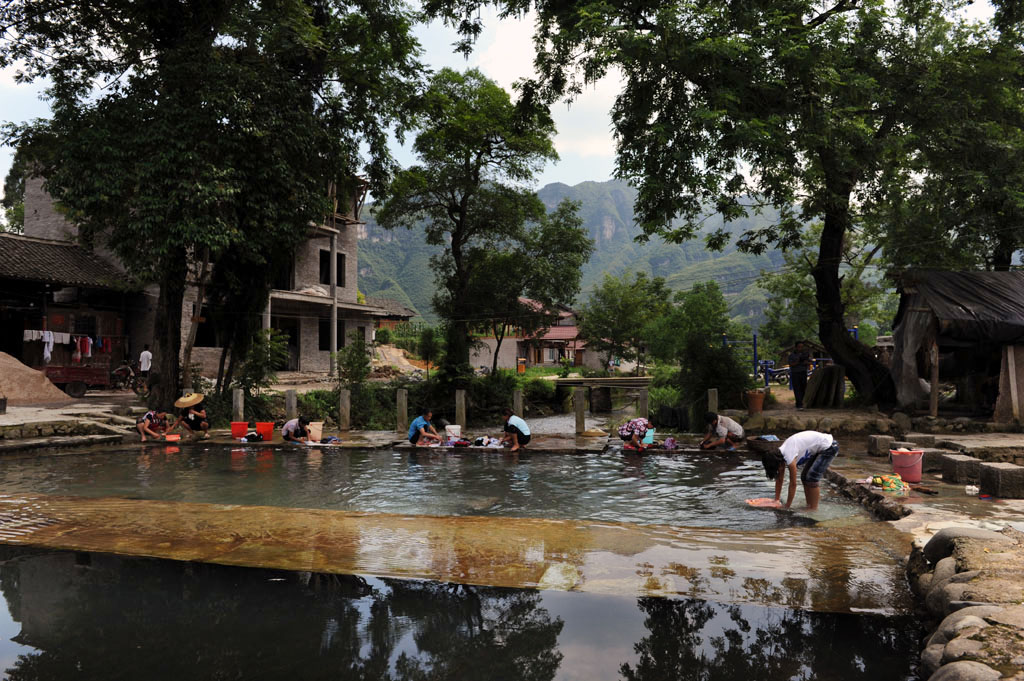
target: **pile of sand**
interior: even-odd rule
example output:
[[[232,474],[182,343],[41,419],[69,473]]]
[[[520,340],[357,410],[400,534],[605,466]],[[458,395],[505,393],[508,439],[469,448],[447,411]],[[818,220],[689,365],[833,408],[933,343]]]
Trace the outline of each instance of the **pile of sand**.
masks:
[[[0,396],[6,396],[9,405],[22,405],[67,403],[73,401],[68,395],[58,388],[41,372],[30,368],[8,354],[0,352]]]

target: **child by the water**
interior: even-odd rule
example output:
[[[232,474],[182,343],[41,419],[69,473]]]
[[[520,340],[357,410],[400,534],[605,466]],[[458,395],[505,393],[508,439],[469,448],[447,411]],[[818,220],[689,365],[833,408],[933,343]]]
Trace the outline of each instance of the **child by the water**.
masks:
[[[785,473],[788,468],[790,476],[787,499],[783,507],[789,509],[794,499],[797,483],[796,479],[798,466],[804,466],[800,477],[804,487],[808,511],[818,510],[820,495],[820,482],[826,471],[838,452],[838,444],[830,434],[813,431],[802,431],[791,436],[784,441],[778,451],[765,452],[762,456],[762,463],[768,478],[775,481],[775,501],[780,502]]]

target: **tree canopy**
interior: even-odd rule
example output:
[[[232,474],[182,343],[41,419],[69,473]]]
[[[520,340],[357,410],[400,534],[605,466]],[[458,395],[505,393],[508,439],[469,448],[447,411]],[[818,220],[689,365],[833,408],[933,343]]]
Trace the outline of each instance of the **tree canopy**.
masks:
[[[627,360],[636,360],[638,375],[643,364],[647,338],[647,325],[669,312],[671,305],[670,291],[661,277],[650,278],[644,272],[636,272],[632,279],[626,274],[622,278],[605,275],[600,285],[593,291],[580,313],[579,333],[587,342],[589,348],[605,355],[605,365],[615,357]]]
[[[739,246],[758,253],[771,244],[787,249],[798,244],[801,224],[823,221],[814,270],[819,337],[862,394],[880,402],[896,397],[888,371],[846,333],[839,271],[846,232],[868,212],[894,216],[898,197],[919,196],[950,218],[942,227],[965,232],[964,221],[979,224],[962,206],[991,216],[993,205],[1009,209],[1011,183],[991,182],[1001,166],[1018,158],[1019,133],[1007,135],[1020,111],[1021,20],[1016,3],[996,1],[993,27],[974,28],[955,16],[961,3],[919,0],[820,0],[625,2],[510,0],[496,3],[506,15],[535,10],[538,79],[523,86],[523,102],[548,101],[577,94],[583,86],[618,68],[624,84],[612,110],[618,153],[617,173],[638,185],[637,216],[646,232],[681,241],[698,235],[703,218],[716,211],[731,220],[770,205],[782,209],[778,223],[740,235]],[[977,181],[960,187],[961,204],[943,207],[941,187],[957,183],[957,160],[974,143],[1015,146],[986,161],[979,153],[968,169]],[[426,10],[459,25],[469,44],[480,28],[477,10],[484,0],[430,0]],[[947,106],[961,95],[942,80],[954,73],[974,100],[967,106]],[[1008,242],[998,246],[997,263],[1020,245],[1018,229],[999,229]],[[968,114],[998,104],[990,117],[970,124]],[[729,236],[723,230],[708,236],[708,246],[719,248]]]
[[[486,266],[495,256],[482,256],[487,252],[527,252],[534,238],[542,238],[541,248],[552,245],[546,231],[552,229],[579,243],[574,234],[580,230],[572,208],[559,209],[550,218],[535,192],[528,186],[544,163],[557,157],[552,141],[555,128],[545,107],[516,108],[505,90],[473,68],[463,73],[444,68],[433,77],[424,97],[424,120],[413,145],[420,162],[398,173],[386,201],[376,210],[377,221],[385,228],[424,226],[428,243],[446,246],[442,255],[433,259],[439,289],[432,304],[446,326],[444,370],[451,378],[468,372],[470,330],[495,312],[488,308]],[[579,279],[577,263],[575,275],[565,272],[568,284]]]
[[[310,2],[256,4],[227,0],[142,4],[124,0],[72,3],[55,0],[7,2],[0,21],[12,36],[0,41],[0,65],[20,64],[25,78],[48,78],[53,119],[8,130],[8,141],[30,145],[48,139],[50,152],[33,159],[51,194],[57,199],[86,242],[106,242],[138,282],[159,284],[155,334],[157,369],[162,378],[154,399],[166,403],[176,395],[183,295],[190,263],[208,257],[224,269],[238,262],[250,272],[261,272],[255,288],[265,292],[275,267],[329,210],[328,185],[360,172],[359,147],[370,151],[363,170],[373,188],[384,189],[393,165],[387,147],[389,130],[407,123],[421,74],[409,14],[399,2]],[[231,253],[245,247],[248,256],[234,260]]]

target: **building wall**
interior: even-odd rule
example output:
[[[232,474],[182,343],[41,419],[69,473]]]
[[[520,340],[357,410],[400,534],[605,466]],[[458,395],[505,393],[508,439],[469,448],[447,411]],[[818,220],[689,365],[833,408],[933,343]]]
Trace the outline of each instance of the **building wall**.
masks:
[[[77,227],[66,220],[64,216],[55,209],[52,198],[43,188],[43,179],[38,177],[31,177],[26,179],[25,188],[25,211],[24,232],[26,236],[52,240],[72,240],[77,238],[78,232]]]
[[[470,364],[475,368],[483,366],[488,368],[492,366],[495,348],[498,342],[493,338],[480,339],[480,345],[471,349],[470,356]],[[498,364],[498,369],[515,369],[517,360],[517,339],[513,337],[506,337],[502,342],[499,349]]]
[[[321,286],[329,291],[329,285],[320,283],[320,250],[330,251],[330,237],[315,237],[298,246],[295,257],[295,274],[294,281],[295,291],[311,286]],[[345,253],[345,273],[338,271],[338,302],[357,303],[357,280],[358,268],[356,248],[355,229],[342,227],[337,244],[338,253]]]

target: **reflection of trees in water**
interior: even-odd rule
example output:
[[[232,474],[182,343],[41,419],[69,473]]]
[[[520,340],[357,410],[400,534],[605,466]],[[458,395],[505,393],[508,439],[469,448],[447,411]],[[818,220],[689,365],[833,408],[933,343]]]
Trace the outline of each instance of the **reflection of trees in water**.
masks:
[[[622,664],[619,674],[628,681],[733,681],[749,679],[791,679],[820,681],[858,679],[884,680],[912,678],[910,663],[916,647],[916,628],[907,625],[909,621],[862,615],[815,613],[797,610],[713,604],[697,600],[677,600],[643,598],[637,603],[646,616],[645,624],[649,633],[634,647],[639,659],[633,664]]]
[[[6,673],[14,681],[136,678],[291,679],[402,680],[505,678],[546,680],[553,678],[561,659],[556,646],[562,622],[540,607],[540,594],[533,592],[393,581],[380,593],[359,577],[315,575],[306,582],[293,573],[93,555],[86,565],[76,564],[75,554],[55,553],[47,555],[29,555],[0,565],[0,587],[23,629],[17,640],[39,651],[21,656]],[[418,650],[395,652],[410,632]]]

